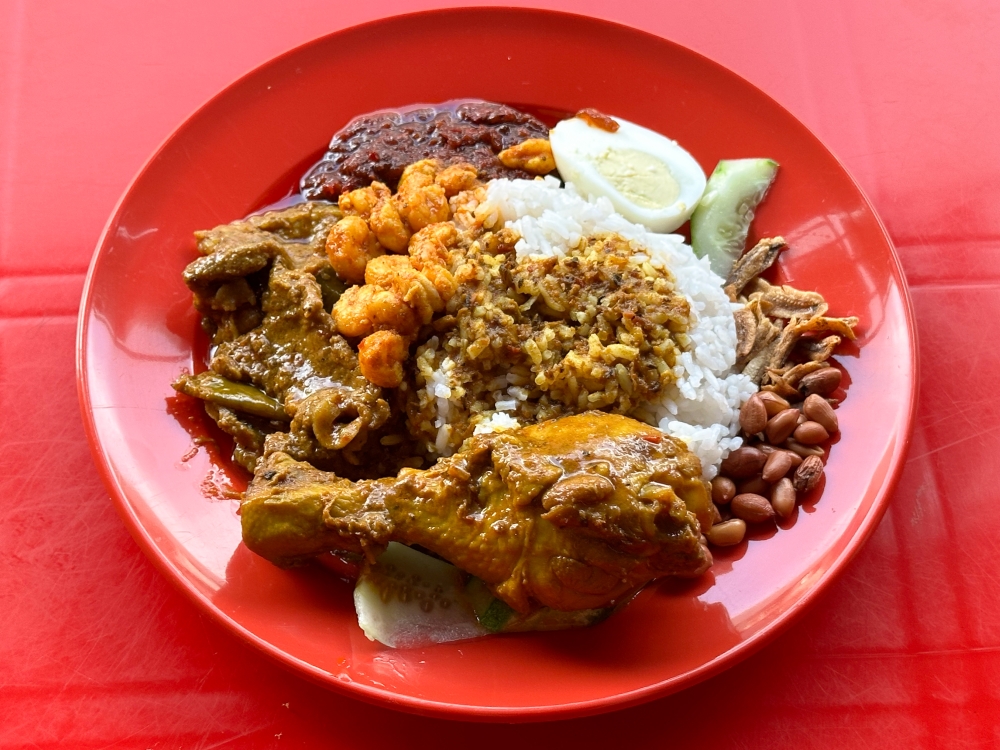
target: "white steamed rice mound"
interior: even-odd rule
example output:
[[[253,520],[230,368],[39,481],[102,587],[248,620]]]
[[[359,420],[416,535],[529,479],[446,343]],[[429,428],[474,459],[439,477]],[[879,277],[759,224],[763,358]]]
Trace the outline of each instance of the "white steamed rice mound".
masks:
[[[561,256],[582,243],[585,238],[604,233],[615,233],[631,241],[639,260],[647,260],[654,267],[667,269],[675,277],[678,290],[689,299],[694,323],[688,332],[691,344],[678,359],[674,371],[676,381],[657,402],[649,404],[649,415],[662,431],[684,441],[701,460],[705,479],[713,479],[723,458],[740,445],[738,418],[740,406],[758,389],[748,377],[733,371],[737,340],[733,312],[743,306],[731,302],[722,290],[723,280],[711,270],[707,259],[698,259],[679,235],[654,233],[616,213],[607,197],[585,198],[569,183],[564,189],[554,177],[531,180],[497,179],[488,184],[485,201],[475,211],[487,226],[506,225],[520,234],[516,249],[518,256],[546,255]],[[477,426],[477,433],[504,425],[491,423]]]

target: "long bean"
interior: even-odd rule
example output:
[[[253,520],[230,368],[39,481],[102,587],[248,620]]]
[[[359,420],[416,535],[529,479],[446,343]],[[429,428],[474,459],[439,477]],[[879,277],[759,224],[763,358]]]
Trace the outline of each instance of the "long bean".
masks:
[[[286,421],[290,419],[280,402],[259,389],[247,384],[231,381],[210,371],[206,371],[194,376],[186,375],[179,378],[174,384],[175,389],[188,395],[224,406],[235,411],[269,419]]]

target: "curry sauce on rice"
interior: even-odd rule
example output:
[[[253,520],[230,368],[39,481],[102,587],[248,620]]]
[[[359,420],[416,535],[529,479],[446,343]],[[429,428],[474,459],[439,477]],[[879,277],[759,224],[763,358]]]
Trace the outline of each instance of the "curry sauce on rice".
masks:
[[[421,436],[429,452],[448,456],[469,436],[595,409],[628,415],[657,426],[682,399],[677,381],[686,378],[700,330],[706,303],[684,294],[668,267],[671,254],[684,254],[684,246],[643,248],[640,228],[600,224],[614,214],[567,192],[552,179],[540,182],[499,181],[457,199],[459,220],[475,238],[459,254],[455,269],[459,285],[432,337],[416,349],[416,400],[411,400],[408,416],[412,434]],[[726,403],[718,415],[726,423],[717,430],[729,437],[737,403]],[[732,367],[734,358],[718,357],[715,376]],[[730,321],[729,301],[718,299]]]
[[[852,336],[856,319],[828,318],[822,296],[769,284],[758,277],[785,247],[780,239],[765,241],[737,262],[725,280],[681,238],[626,219],[607,196],[584,194],[558,178],[552,149],[532,117],[500,105],[462,103],[427,115],[379,113],[349,126],[303,183],[308,194],[334,200],[309,200],[197,234],[201,256],[184,273],[214,344],[207,371],[178,378],[175,389],[204,400],[207,412],[234,441],[234,458],[255,474],[243,505],[244,539],[251,548],[279,564],[294,564],[327,550],[362,556],[370,567],[394,539],[438,553],[484,584],[487,595],[529,618],[542,609],[603,611],[661,575],[699,575],[712,561],[705,543],[732,544],[742,539],[746,524],[787,512],[796,495],[817,485],[819,444],[838,428],[828,399],[840,376],[827,360],[842,336]],[[393,152],[384,171],[338,173],[399,141],[392,123],[434,147],[404,166]],[[656,226],[690,216],[692,207],[681,204],[679,218],[657,209]]]
[[[748,379],[731,371],[735,361],[734,308],[707,267],[676,236],[656,235],[619,217],[606,202],[586,200],[553,178],[534,181],[499,179],[482,186],[466,164],[460,189],[449,190],[456,167],[425,159],[404,170],[397,192],[408,212],[446,220],[423,225],[412,234],[402,256],[371,256],[371,235],[384,230],[391,192],[376,183],[374,200],[361,189],[342,194],[339,206],[371,225],[370,235],[343,237],[332,231],[327,244],[335,269],[365,262],[364,284],[353,286],[336,302],[331,313],[343,335],[362,337],[359,347],[360,370],[371,381],[385,387],[399,387],[405,395],[408,433],[388,440],[417,439],[418,449],[429,457],[452,454],[470,436],[595,409],[623,414],[686,434],[696,452],[703,449],[708,479],[735,433],[739,405],[753,389]]]
[[[458,288],[430,339],[416,348],[416,397],[409,402],[408,418],[412,433],[427,441],[428,450],[450,455],[470,434],[514,427],[592,409],[603,409],[627,415],[642,413],[676,380],[674,369],[690,320],[690,302],[676,290],[671,273],[637,261],[627,241],[615,234],[589,238],[563,256],[516,256],[514,232],[502,230],[500,234],[472,242],[457,265]]]

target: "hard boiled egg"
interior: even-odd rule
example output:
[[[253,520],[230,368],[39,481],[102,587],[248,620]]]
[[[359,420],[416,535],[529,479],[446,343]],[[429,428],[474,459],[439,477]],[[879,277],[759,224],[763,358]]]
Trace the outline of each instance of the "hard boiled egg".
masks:
[[[642,224],[656,232],[672,232],[690,218],[706,186],[706,177],[696,160],[674,141],[656,132],[619,118],[602,117],[593,126],[594,118],[576,117],[559,122],[550,133],[550,143],[560,175],[583,195],[608,197],[617,212],[633,222]],[[619,126],[613,133],[606,127],[615,121]]]

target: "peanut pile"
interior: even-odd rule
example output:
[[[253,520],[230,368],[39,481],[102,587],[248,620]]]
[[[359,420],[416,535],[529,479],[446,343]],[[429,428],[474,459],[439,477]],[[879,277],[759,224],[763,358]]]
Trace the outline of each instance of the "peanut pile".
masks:
[[[746,305],[737,314],[738,366],[762,388],[741,407],[740,422],[743,446],[731,452],[721,465],[719,474],[712,482],[712,497],[718,512],[718,520],[704,535],[715,546],[733,546],[743,541],[748,525],[790,518],[799,500],[818,485],[824,473],[824,445],[839,429],[834,400],[828,397],[840,386],[842,372],[827,361],[843,337],[853,339],[857,318],[827,318],[827,306],[821,295],[784,286],[773,286],[759,277],[787,247],[782,238],[764,239],[737,262],[725,285],[730,298]]]
[[[840,382],[840,371],[831,367],[822,371],[824,377],[808,382],[806,387],[811,391],[801,403],[794,404],[770,391],[761,391],[753,395],[741,409],[740,422],[745,438],[745,445],[733,451],[722,463],[719,476],[712,480],[712,497],[720,513],[720,520],[705,535],[716,546],[730,546],[741,542],[746,532],[746,524],[768,522],[776,516],[783,519],[792,515],[799,497],[815,488],[822,478],[824,449],[819,446],[840,430],[836,414],[827,396]]]

